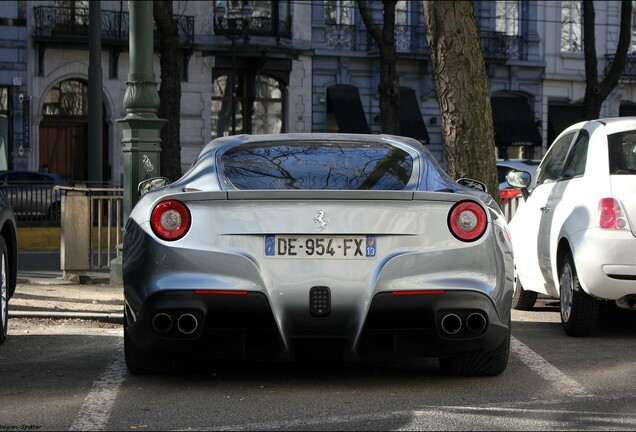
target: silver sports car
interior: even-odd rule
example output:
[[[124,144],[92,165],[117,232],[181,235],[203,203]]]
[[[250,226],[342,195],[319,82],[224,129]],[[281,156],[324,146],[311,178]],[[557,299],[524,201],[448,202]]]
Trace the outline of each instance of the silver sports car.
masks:
[[[323,134],[251,135],[218,138],[206,145],[189,171],[172,185],[154,178],[139,185],[144,194],[132,211],[125,229],[123,264],[125,304],[125,355],[128,368],[133,373],[168,373],[182,358],[195,357],[219,359],[274,360],[327,359],[385,362],[401,358],[438,357],[442,371],[452,375],[498,375],[506,369],[509,351],[511,306],[513,290],[513,259],[507,224],[498,206],[484,191],[462,185],[483,186],[467,179],[455,182],[440,167],[431,153],[414,139],[383,135]]]

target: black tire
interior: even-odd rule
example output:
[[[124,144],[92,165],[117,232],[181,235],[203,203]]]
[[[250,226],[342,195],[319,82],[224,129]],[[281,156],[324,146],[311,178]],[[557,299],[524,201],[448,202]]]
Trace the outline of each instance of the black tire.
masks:
[[[570,336],[588,336],[592,331],[596,322],[599,311],[599,302],[590,296],[581,288],[573,258],[570,252],[565,257],[559,272],[560,296],[560,308],[562,325],[566,333]]]
[[[138,374],[142,375],[149,374],[166,374],[173,371],[171,358],[165,355],[139,349],[130,339],[128,332],[127,320],[124,317],[124,348],[125,360],[127,368],[132,374]]]
[[[5,240],[1,235],[0,238],[0,249],[1,253],[0,260],[0,345],[6,340],[8,331],[8,323],[9,315],[8,317],[9,301],[10,296],[9,293],[9,283],[10,279],[9,274],[9,267],[8,252]]]
[[[537,297],[538,292],[532,291],[528,291],[523,288],[517,275],[516,278],[515,289],[512,301],[512,308],[518,310],[523,310],[525,311],[532,310],[535,304]]]
[[[497,376],[504,372],[507,366],[510,348],[510,325],[508,335],[498,348],[490,352],[482,352],[468,353],[453,357],[440,357],[438,362],[443,373],[450,376]]]
[[[57,221],[61,220],[61,202],[60,201],[52,203],[47,212],[47,220],[52,221]]]

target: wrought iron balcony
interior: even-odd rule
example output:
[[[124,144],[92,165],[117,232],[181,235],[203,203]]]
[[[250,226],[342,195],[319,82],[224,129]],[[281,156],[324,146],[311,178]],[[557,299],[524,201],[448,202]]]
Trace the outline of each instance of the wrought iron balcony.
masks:
[[[291,38],[291,29],[289,23],[284,20],[276,20],[270,17],[261,16],[257,17],[251,17],[249,20],[248,36],[260,36],[282,38]],[[243,35],[243,24],[241,19],[229,18],[230,19],[235,20],[236,27],[232,30],[224,27],[222,29],[216,19],[214,22],[214,33],[217,35],[230,35],[239,36]]]
[[[504,61],[509,60],[518,60],[522,59],[522,36],[512,36],[499,32],[481,32],[480,34],[483,56],[486,61],[491,60],[500,60]]]
[[[626,81],[634,82],[636,79],[636,53],[630,53],[627,57],[627,61],[624,69],[621,75],[621,80]],[[604,75],[606,76],[610,69],[615,59],[615,55],[606,55],[606,64],[604,70]]]
[[[34,8],[35,24],[35,40],[43,42],[88,42],[89,26],[89,8],[83,8],[48,6],[38,6]],[[129,19],[128,12],[101,10],[102,43],[106,44],[119,45],[127,45],[129,33]],[[194,16],[177,15],[176,19],[178,24],[180,45],[185,48],[191,48],[194,44]]]
[[[353,25],[329,24],[326,27],[326,44],[328,48],[355,50],[356,45],[356,27]]]
[[[416,26],[396,25],[394,30],[396,50],[399,53],[403,52],[423,54],[428,54],[429,51],[427,38],[425,28],[422,26]],[[377,50],[378,46],[374,38],[369,33],[367,45],[369,51]]]
[[[395,30],[395,36],[396,50],[399,52],[416,52],[421,53],[428,52],[428,43],[424,26],[408,26],[396,25]]]

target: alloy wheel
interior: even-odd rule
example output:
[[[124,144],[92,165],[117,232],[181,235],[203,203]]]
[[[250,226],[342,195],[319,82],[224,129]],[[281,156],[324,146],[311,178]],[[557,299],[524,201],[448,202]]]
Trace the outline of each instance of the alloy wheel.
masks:
[[[572,312],[573,290],[574,281],[573,280],[573,273],[570,264],[566,262],[564,265],[560,281],[560,306],[562,321],[564,322],[568,322]]]
[[[3,254],[1,254],[0,259],[0,319],[1,323],[0,327],[0,331],[6,332],[8,319],[7,298],[8,294],[7,289],[7,273],[6,256]]]

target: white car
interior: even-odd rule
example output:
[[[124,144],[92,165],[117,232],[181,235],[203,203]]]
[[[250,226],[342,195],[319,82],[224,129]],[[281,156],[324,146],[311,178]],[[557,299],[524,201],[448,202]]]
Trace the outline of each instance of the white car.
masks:
[[[560,298],[561,321],[566,333],[573,336],[586,336],[593,329],[601,301],[610,301],[624,309],[636,310],[636,117],[624,117],[581,122],[569,127],[558,136],[544,157],[537,171],[533,188],[525,202],[520,205],[510,223],[517,277],[513,308],[531,310],[539,293]],[[510,177],[511,186],[529,186],[527,175],[525,182]]]

